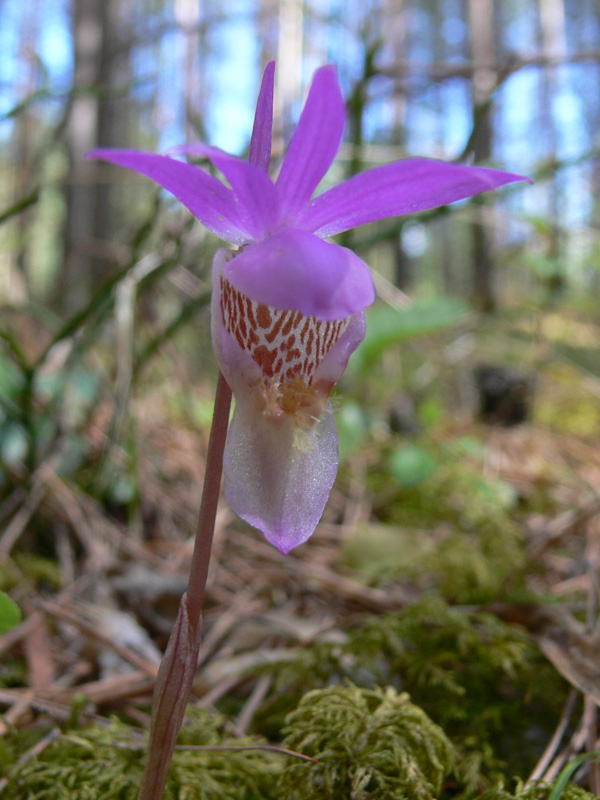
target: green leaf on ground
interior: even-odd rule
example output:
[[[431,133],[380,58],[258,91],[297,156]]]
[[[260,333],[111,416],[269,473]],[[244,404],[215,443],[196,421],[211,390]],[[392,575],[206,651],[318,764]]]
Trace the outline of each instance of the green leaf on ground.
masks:
[[[389,461],[390,470],[397,481],[404,487],[414,487],[421,483],[431,474],[435,467],[435,461],[433,457],[421,447],[410,445],[398,450],[391,454]]]
[[[15,627],[21,620],[21,613],[19,608],[15,602],[5,593],[0,590],[0,635]]]

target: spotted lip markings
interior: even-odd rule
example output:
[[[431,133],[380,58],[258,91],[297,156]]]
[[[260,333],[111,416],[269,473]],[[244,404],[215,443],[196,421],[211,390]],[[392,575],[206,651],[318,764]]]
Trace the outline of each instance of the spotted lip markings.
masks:
[[[283,383],[300,378],[307,387],[311,385],[316,369],[325,356],[341,337],[349,323],[349,318],[331,321],[320,320],[313,316],[306,316],[297,311],[289,310],[279,310],[253,300],[234,288],[230,282],[221,277],[221,307],[225,328],[245,352],[249,353],[260,368],[266,381]]]

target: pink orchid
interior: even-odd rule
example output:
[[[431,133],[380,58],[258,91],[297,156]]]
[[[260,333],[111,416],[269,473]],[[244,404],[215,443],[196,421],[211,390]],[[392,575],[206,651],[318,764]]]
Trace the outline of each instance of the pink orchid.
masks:
[[[372,221],[444,205],[525,178],[509,173],[415,157],[368,170],[313,198],[313,193],[329,168],[341,144],[345,123],[345,106],[333,65],[316,70],[305,105],[276,180],[269,178],[272,130],[274,62],[264,72],[247,161],[201,143],[178,149],[208,158],[227,180],[229,187],[197,166],[169,156],[126,150],[93,150],[88,156],[117,164],[147,176],[175,195],[209,230],[240,249],[219,249],[213,267],[212,337],[219,365],[235,396],[236,408],[227,437],[224,460],[226,497],[231,507],[285,553],[309,538],[318,523],[336,475],[338,463],[338,437],[329,395],[365,334],[365,308],[374,301],[375,293],[369,269],[352,251],[322,239]]]

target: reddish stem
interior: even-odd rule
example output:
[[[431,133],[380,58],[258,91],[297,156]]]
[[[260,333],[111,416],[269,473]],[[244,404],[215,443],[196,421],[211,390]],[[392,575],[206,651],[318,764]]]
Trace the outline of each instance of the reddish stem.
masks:
[[[178,616],[159,670],[154,690],[148,754],[138,800],[162,800],[174,747],[183,719],[195,675],[201,636],[201,615],[206,585],[219,496],[224,451],[231,401],[231,390],[221,373],[218,382],[206,463],[203,492],[187,591],[182,598]]]
[[[190,571],[187,594],[190,619],[196,620],[196,625],[200,618],[204,599],[218,503],[223,463],[223,455],[229,420],[232,393],[230,387],[220,372],[217,386],[213,416],[209,441],[202,497],[196,536]]]

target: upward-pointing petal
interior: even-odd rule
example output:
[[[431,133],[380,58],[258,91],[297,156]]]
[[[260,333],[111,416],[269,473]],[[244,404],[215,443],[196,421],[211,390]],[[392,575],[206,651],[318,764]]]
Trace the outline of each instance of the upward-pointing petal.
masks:
[[[363,224],[388,217],[412,213],[445,205],[512,182],[530,180],[522,176],[496,170],[458,165],[425,158],[412,158],[375,168],[359,174],[336,186],[314,199],[299,215],[296,224],[300,227],[321,236],[330,236]]]
[[[254,123],[249,151],[249,161],[268,173],[270,163],[272,144],[273,104],[274,80],[275,62],[271,61],[267,65],[263,74],[255,115]]]
[[[204,172],[200,168],[166,156],[131,150],[105,149],[95,149],[86,154],[87,158],[103,160],[135,171],[148,177],[173,194],[210,230],[225,241],[236,244],[246,243],[252,236],[240,217],[233,192],[225,186],[220,181]]]
[[[279,211],[278,196],[277,190],[268,175],[256,165],[214,147],[199,142],[175,148],[175,152],[193,154],[209,159],[223,174],[231,186],[237,201],[237,208],[241,222],[255,240],[260,240],[276,225]]]
[[[283,214],[289,223],[293,223],[293,218],[310,199],[318,184],[329,168],[341,144],[345,123],[345,107],[334,66],[325,66],[315,72],[306,102],[282,164],[280,173],[276,184],[280,192]]]

